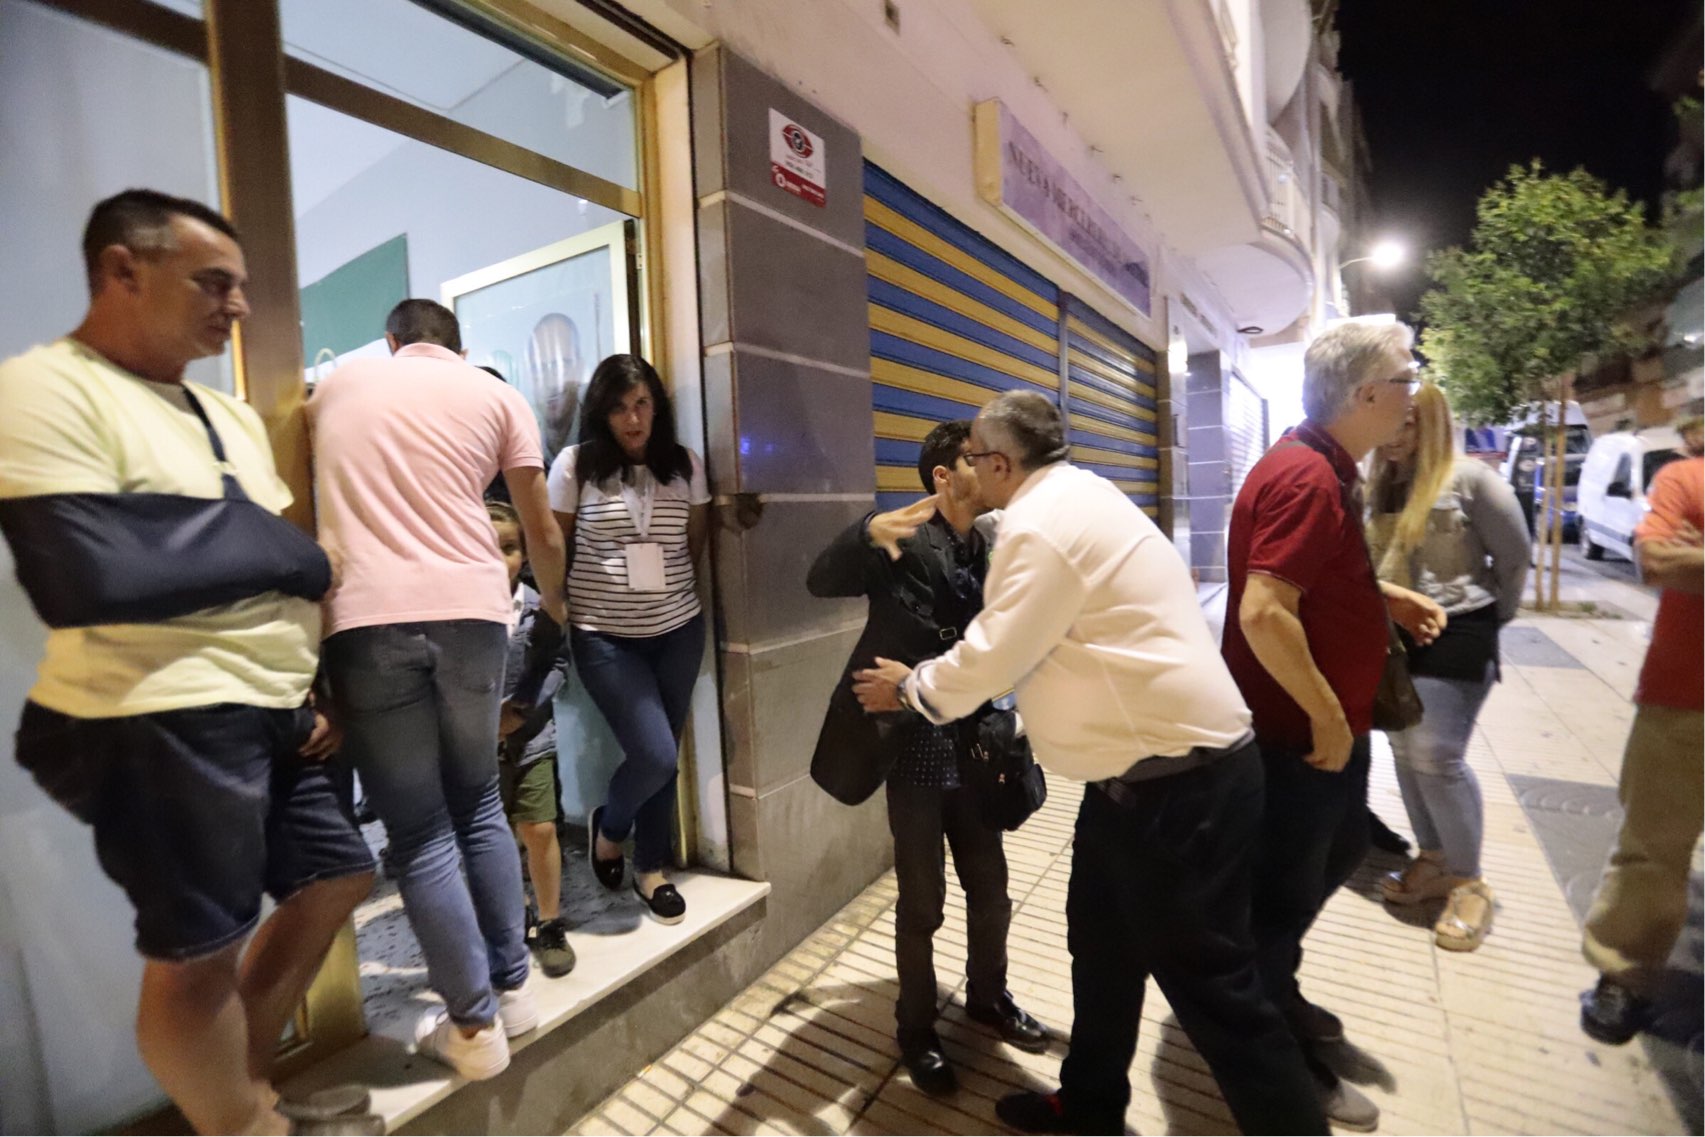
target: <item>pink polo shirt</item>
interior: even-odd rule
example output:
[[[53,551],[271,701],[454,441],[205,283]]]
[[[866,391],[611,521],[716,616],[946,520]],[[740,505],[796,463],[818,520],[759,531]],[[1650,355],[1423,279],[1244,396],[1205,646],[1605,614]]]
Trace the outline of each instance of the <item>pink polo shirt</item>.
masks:
[[[341,570],[341,580],[325,600],[325,636],[362,626],[462,619],[507,623],[512,605],[507,574],[483,500],[483,490],[500,470],[543,466],[538,426],[522,394],[440,346],[414,343],[387,359],[361,359],[342,366],[318,386],[307,408],[314,454],[319,537]]]

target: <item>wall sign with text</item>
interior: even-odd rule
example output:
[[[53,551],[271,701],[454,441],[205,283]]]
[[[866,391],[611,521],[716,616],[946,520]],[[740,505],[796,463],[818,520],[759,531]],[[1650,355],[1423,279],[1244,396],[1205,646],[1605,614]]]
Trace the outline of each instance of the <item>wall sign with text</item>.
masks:
[[[822,138],[774,109],[769,109],[771,180],[774,185],[819,207],[826,206],[826,177],[824,144]]]
[[[1000,100],[987,100],[974,106],[977,184],[980,195],[1090,273],[1145,315],[1151,314],[1151,256],[1109,215],[1011,113]]]

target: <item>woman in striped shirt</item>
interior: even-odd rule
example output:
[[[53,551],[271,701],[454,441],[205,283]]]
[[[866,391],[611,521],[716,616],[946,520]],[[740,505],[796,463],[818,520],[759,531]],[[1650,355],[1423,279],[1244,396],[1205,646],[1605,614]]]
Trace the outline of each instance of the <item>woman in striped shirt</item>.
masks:
[[[635,840],[633,886],[656,919],[670,925],[684,919],[685,901],[662,873],[670,857],[679,740],[704,649],[704,619],[695,588],[695,567],[706,543],[710,497],[700,457],[677,442],[671,403],[653,366],[635,355],[620,354],[607,357],[594,371],[584,399],[579,444],[557,455],[548,476],[551,501],[570,553],[568,592],[570,634],[576,671],[622,747],[624,758],[611,780],[605,804],[591,811],[589,856],[596,876],[609,889],[619,888],[623,875],[622,843],[632,831]]]

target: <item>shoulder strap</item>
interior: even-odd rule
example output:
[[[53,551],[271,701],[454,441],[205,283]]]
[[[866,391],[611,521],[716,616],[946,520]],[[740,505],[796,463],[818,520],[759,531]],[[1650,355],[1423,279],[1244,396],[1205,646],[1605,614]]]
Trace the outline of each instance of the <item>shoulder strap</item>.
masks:
[[[250,500],[235,477],[221,439],[199,399],[187,383],[181,386],[188,405],[202,423],[221,473],[223,496],[229,500]]]

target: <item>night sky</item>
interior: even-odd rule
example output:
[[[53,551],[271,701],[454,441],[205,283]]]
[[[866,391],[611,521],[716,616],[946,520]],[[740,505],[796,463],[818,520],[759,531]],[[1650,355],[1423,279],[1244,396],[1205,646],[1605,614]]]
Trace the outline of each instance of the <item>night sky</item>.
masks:
[[[1375,232],[1402,237],[1417,252],[1465,243],[1473,224],[1475,200],[1511,165],[1537,157],[1559,172],[1579,166],[1648,203],[1648,216],[1656,217],[1666,155],[1675,136],[1667,101],[1648,87],[1649,77],[1667,46],[1689,35],[1699,0],[1341,0],[1336,22],[1341,34],[1340,70],[1353,84],[1369,143]],[[1390,274],[1386,285],[1398,312],[1410,313],[1426,281],[1419,265]]]

